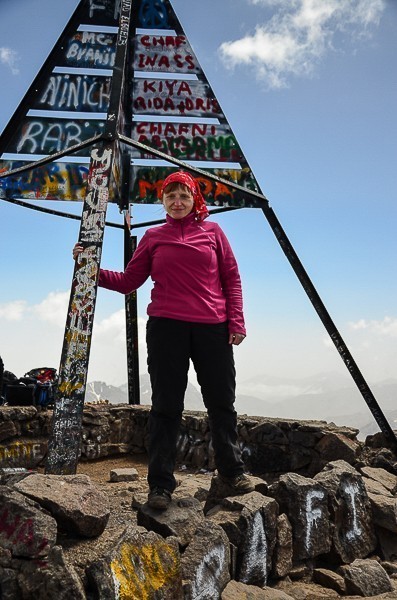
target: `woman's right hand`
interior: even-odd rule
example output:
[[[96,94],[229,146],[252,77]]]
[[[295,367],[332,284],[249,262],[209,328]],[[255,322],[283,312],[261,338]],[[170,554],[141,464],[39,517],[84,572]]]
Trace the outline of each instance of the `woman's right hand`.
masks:
[[[80,242],[77,242],[73,248],[72,252],[73,258],[74,260],[78,259],[79,255],[84,251],[84,247],[82,246]]]

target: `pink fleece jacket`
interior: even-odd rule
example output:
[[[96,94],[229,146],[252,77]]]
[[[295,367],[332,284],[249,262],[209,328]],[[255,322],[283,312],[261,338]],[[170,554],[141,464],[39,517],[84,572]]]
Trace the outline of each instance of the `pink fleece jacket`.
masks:
[[[166,224],[146,231],[124,273],[100,269],[99,286],[126,294],[138,289],[150,275],[154,283],[147,311],[149,316],[163,317],[191,322],[208,323],[229,322],[229,332],[246,334],[243,315],[241,282],[236,261],[228,240],[218,224],[206,221],[196,222],[192,213],[181,219],[174,219],[167,215]]]

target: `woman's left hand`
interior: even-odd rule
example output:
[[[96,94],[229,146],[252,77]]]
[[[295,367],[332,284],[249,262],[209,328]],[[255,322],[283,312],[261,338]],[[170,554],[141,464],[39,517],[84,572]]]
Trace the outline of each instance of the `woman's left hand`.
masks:
[[[238,333],[230,333],[229,336],[229,344],[238,345],[242,343],[246,336],[244,334]]]

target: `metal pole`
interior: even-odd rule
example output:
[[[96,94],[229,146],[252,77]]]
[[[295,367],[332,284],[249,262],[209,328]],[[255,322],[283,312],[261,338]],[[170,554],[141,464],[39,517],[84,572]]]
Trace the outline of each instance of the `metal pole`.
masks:
[[[136,290],[125,296],[126,332],[127,360],[128,390],[129,404],[135,405],[140,403],[139,361],[138,336],[137,291]],[[126,210],[125,214],[124,233],[124,267],[126,268],[136,249],[137,243],[137,237],[130,234],[131,227],[130,214]]]
[[[316,311],[354,381],[381,430],[390,444],[390,446],[397,454],[397,439],[394,432],[382,411],[350,352],[321,299],[275,214],[271,207],[264,207],[262,210],[285,255],[302,285],[305,292]]]
[[[81,426],[85,392],[98,280],[106,213],[109,196],[109,183],[114,152],[113,143],[91,150],[91,164],[87,186],[87,195],[84,204],[79,239],[84,247],[84,252],[75,264],[59,373],[58,389],[49,440],[46,470],[47,474],[75,474],[77,467],[81,443]]]
[[[119,144],[117,138],[117,132],[123,113],[125,71],[131,18],[132,0],[123,0],[120,7],[120,19],[106,128],[104,136],[108,141],[101,146],[92,150],[90,168],[87,185],[87,193],[83,208],[82,220],[79,239],[85,247],[81,262],[76,264],[74,273],[60,367],[58,391],[49,443],[46,472],[52,474],[74,474],[77,469],[81,443],[81,427],[90,348],[106,212],[109,197],[113,194],[117,194],[120,185]]]

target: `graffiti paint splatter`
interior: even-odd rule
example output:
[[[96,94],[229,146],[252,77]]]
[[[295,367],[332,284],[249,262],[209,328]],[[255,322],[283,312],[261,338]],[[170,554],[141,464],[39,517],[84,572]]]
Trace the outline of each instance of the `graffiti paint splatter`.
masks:
[[[243,555],[239,570],[239,580],[244,583],[265,586],[267,579],[267,563],[268,545],[264,525],[263,517],[260,511],[256,511],[250,522],[246,533],[244,546],[242,549]]]
[[[317,527],[317,524],[321,519],[323,515],[321,507],[314,507],[315,501],[324,499],[325,493],[320,490],[316,490],[312,489],[307,493],[305,508],[306,524],[305,547],[306,550],[309,554],[311,549],[312,543],[312,537],[313,529]]]

